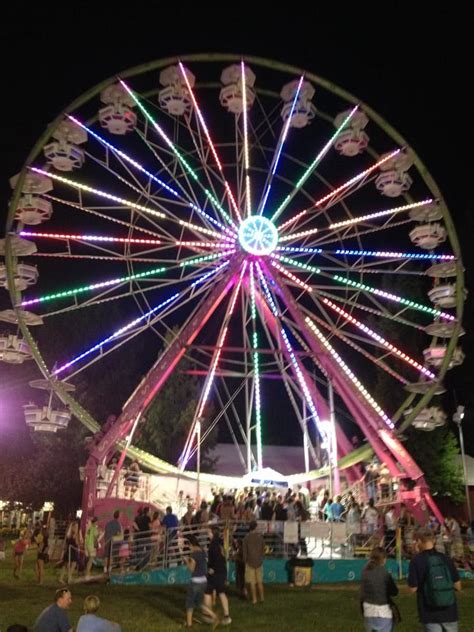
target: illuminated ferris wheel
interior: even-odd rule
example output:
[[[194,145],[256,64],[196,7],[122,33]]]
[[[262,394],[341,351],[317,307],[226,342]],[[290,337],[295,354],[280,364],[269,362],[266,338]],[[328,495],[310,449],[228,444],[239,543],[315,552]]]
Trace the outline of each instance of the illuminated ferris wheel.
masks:
[[[152,331],[158,352],[171,330],[174,336],[127,401],[120,416],[92,452],[86,487],[94,495],[94,468],[108,459],[117,443],[154,472],[182,472],[209,431],[223,418],[247,446],[240,458],[248,471],[264,466],[264,439],[271,421],[265,413],[270,380],[276,381],[299,424],[315,470],[328,458],[344,467],[349,482],[359,478],[358,459],[340,423],[328,424],[333,415],[332,390],[345,413],[361,429],[373,451],[397,479],[415,481],[421,494],[412,503],[429,496],[421,471],[397,437],[397,430],[411,423],[427,428],[442,422],[436,410],[426,407],[433,394],[441,392],[444,373],[464,359],[458,341],[464,296],[463,273],[458,242],[449,211],[433,179],[403,138],[369,107],[335,85],[307,71],[262,58],[203,54],[156,61],[130,70],[91,89],[72,103],[39,139],[20,174],[12,180],[14,192],[7,225],[6,262],[0,269],[0,280],[10,291],[14,309],[3,312],[1,318],[19,326],[19,331],[0,338],[2,359],[16,363],[33,356],[45,377],[45,385],[93,432],[101,426],[73,397],[75,378],[110,354],[119,354],[141,334]],[[203,388],[179,463],[170,464],[133,446],[133,429],[184,356],[191,359]],[[68,316],[89,322],[96,306],[117,301],[131,318],[110,324],[102,339],[85,339],[79,348],[47,365],[34,334],[34,325],[59,320],[56,336],[68,339]],[[398,410],[383,410],[371,392],[379,374],[388,375],[393,389],[407,394]],[[40,429],[59,410],[50,403],[47,411],[30,412],[30,424]],[[424,339],[423,353],[403,347],[404,334]],[[412,287],[426,294],[425,300],[412,295]],[[213,419],[206,418],[212,400]]]

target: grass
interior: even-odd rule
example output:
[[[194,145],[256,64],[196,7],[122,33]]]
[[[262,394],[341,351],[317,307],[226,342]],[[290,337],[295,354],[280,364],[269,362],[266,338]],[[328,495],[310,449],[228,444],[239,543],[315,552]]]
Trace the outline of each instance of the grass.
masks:
[[[360,613],[357,584],[340,584],[336,585],[314,585],[310,588],[292,588],[281,585],[266,585],[266,603],[254,606],[231,596],[230,605],[233,622],[230,626],[218,628],[236,632],[288,632],[348,632],[364,630]],[[84,585],[72,585],[73,604],[69,612],[70,621],[75,627],[82,612],[82,603],[85,596],[95,593],[102,600],[100,615],[121,623],[123,632],[177,632],[184,620],[184,601],[185,587],[151,586],[112,586],[104,584]],[[34,571],[36,551],[28,552],[25,559],[22,580],[13,579],[11,552],[7,551],[7,560],[0,563],[0,632],[4,632],[11,623],[20,623],[32,627],[37,615],[51,602],[54,591],[58,586],[56,570],[48,564],[44,586],[37,586]],[[415,596],[408,593],[404,586],[400,585],[400,595],[397,600],[402,613],[403,622],[396,628],[397,632],[413,632],[421,628],[417,622]],[[461,614],[460,632],[472,632],[474,625],[474,582],[465,582],[464,589],[459,598]],[[204,625],[194,625],[197,631],[211,629]]]

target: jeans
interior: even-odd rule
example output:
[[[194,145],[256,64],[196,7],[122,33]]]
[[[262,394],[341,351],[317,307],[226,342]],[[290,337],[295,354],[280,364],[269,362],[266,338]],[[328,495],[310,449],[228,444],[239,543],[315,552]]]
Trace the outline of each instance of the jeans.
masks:
[[[458,622],[446,622],[444,623],[427,623],[423,624],[424,626],[424,632],[458,632]]]
[[[364,617],[365,628],[366,632],[391,632],[393,628],[393,619],[384,618],[380,617]]]

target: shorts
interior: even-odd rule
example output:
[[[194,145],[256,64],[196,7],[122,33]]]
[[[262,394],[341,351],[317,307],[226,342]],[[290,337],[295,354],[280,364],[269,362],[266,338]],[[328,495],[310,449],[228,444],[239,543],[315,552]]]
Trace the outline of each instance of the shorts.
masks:
[[[87,557],[90,558],[95,558],[97,555],[97,550],[94,548],[92,548],[86,547],[85,552]]]
[[[202,605],[207,584],[206,582],[199,583],[190,581],[187,588],[186,601],[186,609],[190,610],[196,607],[200,607]]]
[[[211,595],[215,590],[217,594],[225,593],[226,574],[215,574],[207,576],[207,587],[205,591],[205,595]]]
[[[263,583],[263,566],[257,567],[259,568],[254,568],[246,564],[245,569],[245,583],[253,585],[257,583]]]

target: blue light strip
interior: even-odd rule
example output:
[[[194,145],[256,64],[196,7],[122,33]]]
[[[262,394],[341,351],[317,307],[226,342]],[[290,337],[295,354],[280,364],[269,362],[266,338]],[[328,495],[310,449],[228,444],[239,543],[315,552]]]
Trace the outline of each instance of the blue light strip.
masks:
[[[266,204],[272,185],[273,177],[276,172],[284,144],[286,140],[291,123],[293,114],[301,89],[304,78],[304,74],[300,78],[293,102],[291,108],[289,116],[286,122],[276,155],[271,173],[270,180],[267,187],[259,213],[261,215],[263,215]]]
[[[74,122],[74,123],[88,132],[93,137],[105,146],[118,155],[127,162],[132,165],[162,187],[171,194],[207,219],[212,223],[225,231],[230,231],[230,229],[217,220],[213,218],[193,203],[189,202],[174,189],[166,183],[155,176],[127,154],[116,147],[100,135],[71,115],[67,117]]]
[[[411,259],[426,260],[432,260],[449,261],[457,259],[454,255],[430,253],[431,254],[419,253],[412,253],[389,251],[363,250],[347,249],[325,250],[320,248],[302,247],[278,246],[275,251],[281,251],[297,253],[320,254],[330,254],[352,256],[365,256],[385,258]]]

